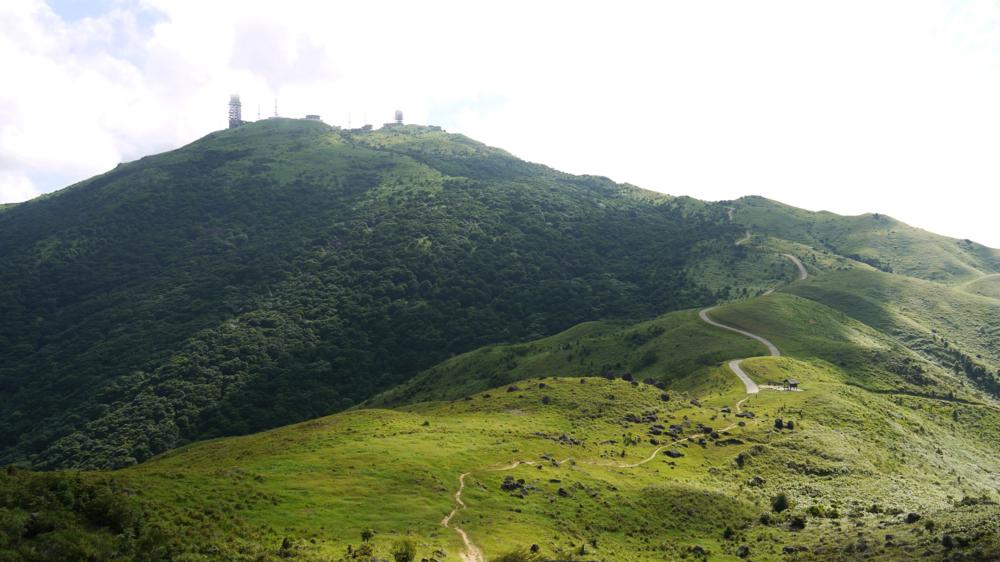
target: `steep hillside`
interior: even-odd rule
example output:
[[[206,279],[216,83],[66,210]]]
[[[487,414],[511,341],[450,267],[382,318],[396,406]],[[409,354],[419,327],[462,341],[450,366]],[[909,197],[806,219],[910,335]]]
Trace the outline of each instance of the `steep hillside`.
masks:
[[[748,254],[732,243],[742,232],[726,221],[723,207],[651,193],[596,177],[572,176],[520,160],[466,138],[414,125],[377,131],[337,131],[321,123],[278,119],[212,134],[182,149],[124,164],[103,175],[0,213],[0,378],[0,463],[21,462],[40,467],[113,467],[131,464],[190,440],[262,429],[345,409],[454,354],[485,344],[546,336],[586,320],[641,317],[712,301],[742,279],[769,278],[764,260],[733,275],[691,278],[688,268],[709,253],[716,262],[738,261]]]
[[[1000,250],[988,248],[972,241],[952,239],[909,226],[890,217],[876,213],[850,217],[842,216],[827,212],[812,213],[760,197],[745,197],[732,203],[734,220],[752,231],[822,249],[866,263],[880,270],[951,284],[970,280],[986,273],[1000,273]]]

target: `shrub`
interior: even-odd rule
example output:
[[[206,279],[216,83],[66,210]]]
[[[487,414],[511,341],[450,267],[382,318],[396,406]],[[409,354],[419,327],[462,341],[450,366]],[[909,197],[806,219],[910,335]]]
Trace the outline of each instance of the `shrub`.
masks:
[[[413,562],[416,557],[416,548],[414,544],[411,540],[401,540],[394,543],[391,552],[391,554],[395,562]]]
[[[772,509],[775,513],[779,513],[784,511],[788,509],[790,505],[788,498],[786,494],[782,492],[773,497],[771,501],[771,505]]]

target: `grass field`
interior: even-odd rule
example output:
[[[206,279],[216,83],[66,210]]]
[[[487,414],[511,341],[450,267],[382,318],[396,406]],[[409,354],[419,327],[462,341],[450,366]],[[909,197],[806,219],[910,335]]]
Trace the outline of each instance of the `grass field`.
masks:
[[[164,551],[182,560],[340,560],[360,548],[362,531],[372,529],[374,554],[385,557],[396,540],[413,540],[419,558],[456,561],[463,546],[458,534],[440,522],[454,507],[459,475],[465,473],[464,504],[452,519],[491,560],[510,550],[537,545],[543,557],[572,560],[737,560],[745,553],[755,560],[806,560],[907,559],[911,557],[986,559],[1000,554],[997,476],[1000,466],[1000,409],[960,392],[944,397],[938,390],[954,386],[956,378],[894,339],[832,307],[793,294],[779,293],[717,307],[712,318],[768,336],[786,355],[765,358],[763,345],[698,322],[695,311],[678,312],[635,326],[589,323],[531,345],[483,349],[440,366],[438,386],[415,386],[385,400],[423,399],[399,408],[357,410],[254,435],[197,443],[112,475],[165,538]],[[741,403],[752,419],[734,417],[744,389],[723,363],[741,355],[747,372],[761,385],[797,377],[802,392],[763,391]],[[580,374],[602,369],[618,349],[624,366],[652,350],[657,360],[631,374],[667,381],[667,387]],[[650,434],[654,426],[680,425],[677,445],[667,433]],[[941,380],[918,385],[902,365]],[[461,380],[461,372],[490,372],[489,378]],[[771,502],[781,494],[789,508],[776,512]],[[653,455],[662,445],[682,456]],[[583,363],[572,360],[583,348],[591,349]],[[499,471],[516,460],[534,462]],[[91,473],[84,478],[107,479],[107,473]]]
[[[625,423],[626,415],[654,412],[662,425],[685,424],[684,435],[699,434],[698,423],[717,430],[739,420],[720,410],[743,397],[734,377],[721,367],[709,369],[691,394],[669,390],[666,403],[657,387],[600,378],[555,378],[520,380],[512,392],[505,386],[453,402],[423,403],[396,410],[359,410],[251,436],[201,443],[115,474],[155,516],[190,559],[275,557],[286,537],[299,559],[336,559],[369,528],[375,531],[376,552],[385,555],[395,539],[414,539],[420,556],[454,560],[462,545],[457,534],[439,524],[452,507],[459,474],[469,473],[463,498],[468,507],[453,519],[490,558],[513,548],[537,544],[549,557],[612,560],[661,560],[695,556],[701,548],[712,560],[735,560],[738,547],[747,544],[756,560],[781,559],[784,546],[807,547],[804,558],[849,559],[859,544],[890,560],[914,551],[942,552],[941,537],[950,533],[971,543],[964,551],[996,552],[995,536],[976,536],[979,526],[997,524],[994,504],[962,505],[962,498],[996,498],[1000,417],[994,408],[888,393],[873,393],[841,383],[840,375],[817,362],[785,357],[748,360],[745,367],[758,381],[771,381],[795,374],[805,390],[796,393],[765,391],[743,405],[757,417],[718,436],[676,446],[684,456],[673,460],[663,454],[636,468],[619,468],[643,460],[655,450],[646,423]],[[783,492],[793,507],[774,514],[769,501]],[[505,476],[524,480],[524,492],[500,490]],[[495,472],[515,459],[540,463]],[[777,417],[795,422],[795,429],[773,429]],[[921,514],[920,525],[903,522],[910,512]],[[806,528],[793,531],[795,517],[802,517]]]

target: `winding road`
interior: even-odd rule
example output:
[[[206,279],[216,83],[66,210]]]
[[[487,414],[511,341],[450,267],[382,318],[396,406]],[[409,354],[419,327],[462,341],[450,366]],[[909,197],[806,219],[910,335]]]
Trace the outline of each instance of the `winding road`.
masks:
[[[462,539],[465,549],[458,554],[462,562],[487,562],[481,549],[474,544],[465,531],[456,525],[452,525],[451,521],[457,512],[466,508],[461,496],[465,486],[466,473],[459,475],[459,487],[454,496],[456,507],[440,522],[443,527],[453,529]],[[699,316],[701,320],[712,326],[735,332],[758,341],[766,346],[770,356],[780,356],[781,352],[772,342],[759,335],[715,321],[707,314],[716,307],[710,307],[700,311]],[[747,396],[737,402],[735,408],[737,413],[742,412],[742,404],[753,395],[759,393],[760,388],[742,368],[741,363],[744,359],[734,359],[728,362],[729,369],[743,382]],[[624,464],[602,463],[587,461],[577,461],[585,464],[615,468],[634,468],[652,461],[664,450],[703,434],[697,433],[658,447],[646,458],[635,463]],[[791,254],[781,254],[797,266],[800,280],[808,278],[808,272],[800,260]],[[521,465],[536,465],[536,461],[513,460],[511,464],[489,470],[496,472],[512,470]],[[719,432],[725,432],[737,427],[738,423],[720,429]],[[568,458],[561,461],[555,461],[558,466],[572,460]],[[730,219],[732,219],[732,209],[730,209]],[[771,294],[772,290],[764,294]]]
[[[720,323],[710,318],[708,313],[716,307],[710,307],[700,311],[699,316],[701,320],[713,326],[732,331],[753,339],[763,344],[767,347],[770,356],[780,356],[781,352],[775,344],[765,338],[754,333]],[[734,359],[728,362],[729,369],[744,383],[747,394],[757,394],[760,389],[759,385],[743,370],[741,364],[744,359]],[[798,268],[799,280],[804,280],[808,277],[808,273],[804,265],[795,255],[787,254],[780,254],[791,261]],[[770,294],[773,289],[764,294]]]

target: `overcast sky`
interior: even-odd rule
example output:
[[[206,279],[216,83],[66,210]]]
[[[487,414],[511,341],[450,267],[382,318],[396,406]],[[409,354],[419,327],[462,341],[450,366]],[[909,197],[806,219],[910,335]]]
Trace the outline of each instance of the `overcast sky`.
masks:
[[[245,119],[273,114],[275,98],[282,116],[320,113],[329,124],[385,123],[400,108],[409,122],[435,124],[568,172],[596,174],[655,190],[713,200],[757,194],[809,209],[843,213],[882,212],[928,230],[1000,247],[1000,7],[996,0],[943,2],[916,0],[597,2],[296,2],[145,0],[0,0],[0,202],[21,201],[110,169],[120,162],[179,146],[226,125],[228,94],[241,93]]]

